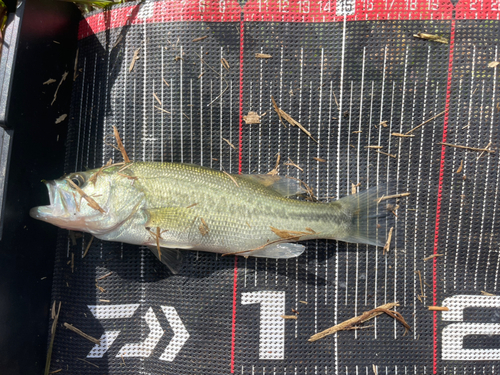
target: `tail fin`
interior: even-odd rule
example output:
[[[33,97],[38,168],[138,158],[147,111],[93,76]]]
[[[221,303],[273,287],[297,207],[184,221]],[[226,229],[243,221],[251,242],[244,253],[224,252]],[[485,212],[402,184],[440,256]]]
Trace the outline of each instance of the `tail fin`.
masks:
[[[340,203],[344,212],[352,219],[346,235],[338,240],[354,243],[359,243],[378,246],[384,246],[386,241],[386,229],[388,225],[388,221],[393,221],[393,215],[388,216],[389,212],[387,208],[388,201],[382,198],[389,195],[390,187],[386,183],[369,189],[360,193],[344,197],[334,203]]]

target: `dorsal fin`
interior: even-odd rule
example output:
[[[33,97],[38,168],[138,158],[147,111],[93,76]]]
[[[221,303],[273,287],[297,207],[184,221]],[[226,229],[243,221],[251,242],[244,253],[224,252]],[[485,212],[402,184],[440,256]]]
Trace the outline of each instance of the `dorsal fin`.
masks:
[[[291,196],[308,193],[301,185],[300,181],[288,177],[284,177],[276,175],[264,174],[253,174],[249,175],[234,175],[236,176],[247,179],[264,186],[267,187],[284,196]]]

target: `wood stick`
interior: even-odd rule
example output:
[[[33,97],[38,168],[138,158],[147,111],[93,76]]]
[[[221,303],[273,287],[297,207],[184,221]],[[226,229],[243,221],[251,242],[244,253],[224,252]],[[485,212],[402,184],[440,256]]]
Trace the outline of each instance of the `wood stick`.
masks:
[[[297,316],[295,315],[281,315],[279,316],[286,320],[288,319],[289,320],[297,320]]]
[[[332,334],[349,328],[354,325],[362,323],[384,313],[385,312],[379,311],[373,312],[369,311],[361,315],[350,319],[343,322],[337,325],[311,336],[308,341],[313,342]],[[396,302],[392,303],[388,303],[378,307],[377,309],[390,309],[394,307],[400,305]]]
[[[405,135],[409,135],[410,134],[414,131],[425,125],[430,122],[439,117],[445,114],[446,110],[442,112],[425,121],[419,125],[415,127],[406,133]]]
[[[86,256],[89,250],[94,238],[93,234],[86,248],[82,257],[82,259]]]
[[[401,137],[413,137],[416,135],[409,134],[395,133],[391,133],[392,136]]]
[[[445,254],[434,254],[430,256],[423,259],[425,261],[432,259],[436,257],[442,256]]]
[[[385,200],[396,198],[405,197],[411,195],[411,193],[407,192],[408,193],[394,194],[396,195],[382,196],[383,197],[379,198],[378,203],[379,203]]]

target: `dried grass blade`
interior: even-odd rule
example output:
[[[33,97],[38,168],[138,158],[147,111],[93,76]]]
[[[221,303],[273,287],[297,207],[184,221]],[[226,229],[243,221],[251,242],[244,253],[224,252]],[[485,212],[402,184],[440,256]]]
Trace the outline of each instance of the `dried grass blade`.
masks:
[[[391,227],[389,231],[388,237],[385,245],[383,249],[383,253],[384,255],[389,251],[390,245],[392,239],[392,235],[394,227]]]
[[[53,347],[57,325],[60,313],[61,307],[62,302],[60,301],[58,306],[57,313],[54,312],[55,310],[55,302],[54,300],[53,310],[53,316],[54,316],[52,325],[51,330],[51,334],[50,341],[47,353],[45,371],[44,370],[44,375],[48,375],[50,370],[51,359],[52,355]]]
[[[420,124],[409,131],[405,133],[405,135],[409,135],[410,134],[414,131],[425,125],[430,122],[439,117],[445,114],[446,112],[446,110],[445,110]]]
[[[94,238],[93,234],[87,246],[86,247],[86,248],[82,257],[82,260],[86,256],[90,248]]]
[[[81,336],[97,345],[101,345],[101,341],[87,334],[70,324],[66,323],[64,323],[64,327],[80,335]]]
[[[98,204],[94,199],[89,196],[79,187],[72,181],[69,179],[65,180],[81,195],[83,199],[85,199],[90,207],[102,213],[106,213],[105,212]]]
[[[122,154],[123,158],[125,163],[130,163],[130,160],[128,156],[124,147],[118,131],[116,127],[117,126],[113,126],[113,130],[118,146],[119,149]]]

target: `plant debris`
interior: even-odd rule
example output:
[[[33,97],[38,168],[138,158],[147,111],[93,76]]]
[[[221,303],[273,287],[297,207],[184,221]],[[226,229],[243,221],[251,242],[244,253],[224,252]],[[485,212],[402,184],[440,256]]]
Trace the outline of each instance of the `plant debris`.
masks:
[[[477,158],[478,161],[484,154],[486,150],[489,150],[489,146],[490,147],[492,143],[490,141],[486,147],[485,146],[485,151],[481,152],[481,153]]]
[[[58,85],[54,94],[53,101],[52,99],[51,106],[52,106],[56,100],[57,98],[58,91],[61,85],[65,80],[67,78],[68,72],[64,72]]]
[[[78,76],[78,64],[79,48],[77,48],[74,64],[73,79],[73,81],[77,81],[76,80]]]
[[[429,34],[425,33],[420,33],[412,35],[414,36],[414,37],[426,40],[428,40],[440,43],[447,44],[448,44],[448,39],[445,38],[438,35]]]
[[[392,235],[394,227],[391,227],[389,231],[387,240],[385,245],[383,249],[383,254],[385,255],[389,250],[392,237]]]
[[[357,193],[357,187],[361,186],[361,182],[356,183],[358,184],[351,183],[351,194],[353,195]]]
[[[377,203],[379,203],[385,200],[396,198],[406,197],[407,196],[411,195],[411,193],[407,192],[408,193],[394,194],[396,195],[383,196],[380,198],[379,198]]]
[[[80,194],[82,198],[86,200],[88,205],[92,208],[102,213],[106,213],[105,212],[98,204],[94,199],[89,196],[79,187],[70,179],[65,180]]]
[[[42,85],[48,85],[53,83],[57,81],[56,80],[51,78],[46,81],[42,83],[44,84]]]
[[[266,59],[272,58],[272,55],[268,54],[259,53],[255,53],[255,57],[257,58]]]
[[[452,144],[448,143],[443,143],[441,142],[436,144],[444,146],[452,147],[469,150],[469,151],[484,152],[491,153],[495,153],[495,150],[491,150],[487,148],[477,148],[459,145]]]
[[[463,168],[463,160],[461,160],[460,164],[456,172],[454,172],[458,174],[462,172]]]
[[[246,124],[260,124],[260,116],[258,113],[251,111],[245,116],[243,116],[243,120],[244,120]]]
[[[374,151],[380,154],[394,158],[397,158],[397,155],[391,154],[381,151],[377,149],[377,150]]]
[[[54,300],[53,305],[51,311],[51,316],[53,320],[51,331],[50,341],[47,353],[45,371],[44,370],[44,375],[48,375],[49,373],[54,342],[57,325],[61,309],[61,306],[62,302],[60,301],[58,306],[57,313],[55,308],[56,302]]]
[[[378,375],[378,373],[377,366],[374,364],[372,364],[372,369],[374,373],[374,375]]]
[[[493,61],[487,64],[489,65],[486,65],[490,68],[493,68],[499,65],[500,63],[500,61]]]
[[[414,137],[415,135],[408,134],[396,133],[391,133],[392,136],[401,137]]]
[[[270,226],[270,229],[278,236],[283,239],[292,240],[299,240],[301,236],[311,235],[311,233],[309,232],[305,232],[289,230],[281,230]]]
[[[92,246],[92,241],[94,241],[94,237],[93,235],[90,239],[89,243],[87,244],[87,248],[86,246],[84,253],[83,251],[82,259],[85,258],[85,254],[86,256],[89,251],[90,247],[91,244]]]
[[[139,59],[139,55],[140,47],[134,51],[134,53],[131,62],[129,66],[129,72],[132,72],[133,69],[136,61]]]
[[[406,322],[400,313],[394,311],[388,310],[400,305],[397,302],[391,303],[385,304],[369,311],[364,312],[362,315],[352,318],[341,323],[328,329],[318,333],[310,337],[308,341],[313,342],[339,331],[351,329],[354,326],[365,322],[375,317],[384,313],[399,321],[407,330],[411,330],[411,328]]]
[[[449,308],[444,306],[428,306],[428,310],[431,311],[449,311]]]
[[[99,368],[99,366],[84,359],[79,358],[77,357],[78,360],[82,361],[91,365],[97,368]]]
[[[96,280],[100,281],[98,280],[102,280],[112,275],[113,273],[114,272],[109,272],[109,273],[102,276],[96,279]]]
[[[95,285],[97,289],[99,289],[100,292],[103,293],[106,291],[103,287],[99,286],[97,282],[96,281]]]
[[[280,317],[286,320],[297,320],[297,316],[295,315],[280,315]]]
[[[380,149],[384,148],[382,146],[370,145],[369,146],[365,146],[365,148],[374,149]]]
[[[426,298],[426,296],[424,295],[422,279],[421,275],[421,271],[419,270],[418,270],[414,272],[417,273],[419,277],[420,285],[420,289],[421,293],[416,297],[421,301],[419,302],[424,302],[421,300]]]
[[[171,112],[167,111],[162,108],[159,107],[155,105],[154,107],[165,113],[169,114],[170,116]]]
[[[230,68],[229,64],[225,58],[221,58],[221,63],[225,69],[229,71],[230,69]]]
[[[446,110],[445,110],[427,120],[424,121],[424,122],[413,128],[409,131],[405,133],[405,135],[409,135],[410,134],[414,131],[425,125],[430,122],[439,117],[445,114],[446,112]]]
[[[234,178],[234,177],[230,175],[230,174],[225,171],[221,171],[225,174],[232,180],[237,187],[239,187],[238,183],[237,182]]]
[[[278,152],[277,157],[277,158],[275,166],[271,171],[266,174],[273,176],[274,176],[278,174],[279,167],[279,163],[281,158],[281,156]]]
[[[432,255],[423,259],[423,261],[426,261],[432,259],[436,257],[442,256],[445,254],[432,254]]]
[[[496,296],[495,294],[489,293],[485,291],[481,291],[481,294],[487,296]]]
[[[307,306],[308,302],[306,301],[299,301],[299,303],[306,304]]]
[[[289,161],[285,163],[283,163],[285,164],[283,165],[292,166],[298,169],[303,172],[303,169],[292,161],[289,157],[288,159]]]
[[[326,162],[326,160],[322,158],[317,157],[313,157],[314,160],[320,162]]]
[[[197,38],[193,39],[192,42],[198,42],[203,40],[209,37],[208,36],[207,34],[206,36],[204,36]]]
[[[228,140],[224,138],[222,138],[231,148],[236,149],[236,147]]]
[[[278,113],[279,117],[284,119],[288,122],[293,126],[297,126],[298,127],[315,142],[320,143],[312,137],[311,133],[284,111],[278,107],[272,95],[271,97],[274,109]]]
[[[74,332],[81,336],[97,345],[101,345],[101,341],[87,334],[70,324],[66,323],[65,323],[63,324],[65,328],[69,329]]]
[[[163,78],[163,82],[168,86],[166,87],[170,87],[169,83]]]
[[[198,205],[198,203],[194,203],[190,205],[185,208],[191,208],[197,205]]]
[[[118,147],[123,157],[125,163],[130,163],[130,160],[128,156],[124,147],[118,131],[115,125],[113,128],[114,135],[116,139]]]
[[[153,93],[154,98],[156,99],[160,106],[162,106],[162,103],[158,97],[156,93]]]
[[[57,118],[55,122],[55,124],[58,124],[62,122],[67,118],[67,114],[63,114]]]
[[[199,230],[203,237],[209,233],[209,229],[207,224],[203,218],[200,218],[201,222],[200,227],[199,225]]]
[[[384,121],[380,122],[379,126],[386,127],[388,127],[388,121]]]

